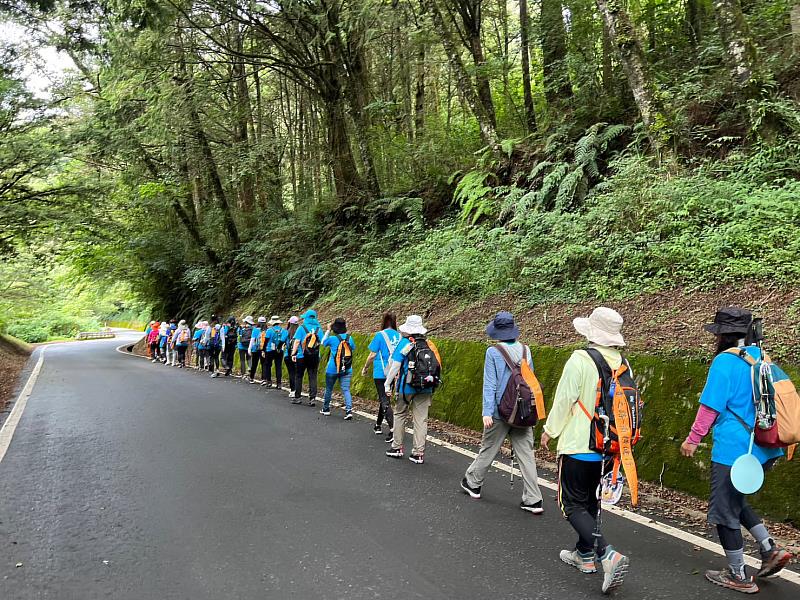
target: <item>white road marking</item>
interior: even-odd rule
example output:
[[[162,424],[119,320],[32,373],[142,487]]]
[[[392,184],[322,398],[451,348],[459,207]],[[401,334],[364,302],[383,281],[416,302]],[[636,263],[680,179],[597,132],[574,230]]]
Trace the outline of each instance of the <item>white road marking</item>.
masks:
[[[38,360],[27,380],[27,381],[13,405],[11,412],[0,430],[0,461],[1,463],[7,451],[22,415],[40,372],[43,364],[45,351],[49,346],[45,346],[41,348]]]

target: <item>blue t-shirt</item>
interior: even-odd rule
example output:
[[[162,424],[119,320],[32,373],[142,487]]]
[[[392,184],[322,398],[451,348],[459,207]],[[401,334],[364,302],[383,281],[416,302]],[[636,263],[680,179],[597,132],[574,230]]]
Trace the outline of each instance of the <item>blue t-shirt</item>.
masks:
[[[304,356],[303,351],[303,342],[308,334],[312,331],[316,330],[318,336],[321,340],[323,336],[323,333],[320,326],[316,323],[313,325],[309,324],[309,325],[304,324],[298,327],[293,339],[300,341],[296,357],[301,360]]]
[[[279,326],[272,326],[267,332],[265,351],[272,352],[276,350],[279,343],[285,345],[288,339],[288,331]]]
[[[388,328],[380,332],[376,333],[368,347],[371,352],[375,352],[376,356],[373,363],[373,379],[385,379],[385,373],[391,354],[391,349],[387,344],[387,338],[392,346],[396,347],[402,336],[399,332],[390,328]]]
[[[262,342],[261,337],[263,332],[261,326],[255,326],[252,330],[251,339],[248,350],[252,352],[257,352],[263,349],[261,342]]]
[[[202,338],[203,330],[201,329],[197,329],[194,333],[192,338],[194,346],[198,349],[204,349],[204,347],[200,342],[201,336]]]
[[[334,375],[338,373],[335,362],[335,358],[340,344],[343,340],[346,340],[352,351],[355,352],[355,343],[352,337],[348,334],[334,335],[332,334],[324,341],[323,346],[330,348],[330,356],[327,364],[326,373],[328,375]],[[352,373],[352,366],[347,372],[347,374]]]
[[[712,461],[725,465],[731,466],[738,457],[748,453],[750,434],[734,415],[733,411],[748,424],[754,424],[755,418],[750,365],[742,359],[729,353],[720,353],[712,362],[705,386],[700,398],[700,403],[720,413],[713,427]],[[753,453],[762,464],[783,454],[782,450],[763,448],[753,444]],[[760,359],[760,349],[756,346],[747,346],[746,351],[755,359]]]
[[[400,382],[403,382],[401,387],[397,388],[399,393],[410,398],[419,392],[406,382],[408,371],[408,364],[406,358],[411,349],[411,343],[408,338],[402,337],[395,350],[392,356],[393,361],[402,362],[398,378]]]

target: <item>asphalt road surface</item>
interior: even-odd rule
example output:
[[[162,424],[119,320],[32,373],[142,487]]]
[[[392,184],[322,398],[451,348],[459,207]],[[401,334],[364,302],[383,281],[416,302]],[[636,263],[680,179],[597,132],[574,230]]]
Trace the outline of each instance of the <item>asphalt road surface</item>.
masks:
[[[49,598],[58,600],[123,599],[413,599],[565,599],[600,598],[601,574],[583,575],[558,561],[558,551],[574,544],[572,531],[559,514],[552,491],[545,490],[545,516],[537,517],[518,510],[520,483],[511,491],[507,477],[496,471],[487,478],[483,499],[474,502],[457,487],[470,459],[444,448],[429,445],[424,466],[383,457],[386,445],[365,420],[343,421],[341,410],[326,419],[309,407],[289,405],[286,394],[228,379],[214,379],[188,370],[180,371],[113,351],[119,340],[52,345],[0,471],[0,600]],[[712,586],[701,577],[704,570],[724,564],[719,556],[610,514],[604,527],[609,541],[631,557],[631,572],[616,597],[647,600],[659,598],[710,599],[739,597],[737,593]],[[761,596],[776,599],[800,598],[800,587],[781,579],[763,582]]]

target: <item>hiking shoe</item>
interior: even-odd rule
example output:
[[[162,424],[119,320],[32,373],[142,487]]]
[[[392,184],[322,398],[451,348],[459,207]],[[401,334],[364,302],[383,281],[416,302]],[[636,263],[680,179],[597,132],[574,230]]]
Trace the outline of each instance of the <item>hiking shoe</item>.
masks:
[[[775,548],[762,558],[762,564],[760,569],[757,574],[757,577],[768,577],[777,573],[783,569],[792,559],[793,555],[784,549],[776,546]]]
[[[422,454],[414,454],[412,453],[409,457],[410,461],[416,464],[423,464],[424,462],[424,455]]]
[[[311,400],[307,402],[307,406],[312,407],[316,406],[315,405],[315,401],[313,400]]]
[[[219,377],[219,374],[215,372],[210,375],[210,378],[215,378]]]
[[[350,411],[346,411],[344,418],[344,420],[352,420],[353,418],[352,412]]]
[[[393,433],[390,432],[385,438],[385,443],[391,443],[393,440]]]
[[[383,431],[381,426],[376,424],[376,425],[373,426],[373,433],[376,435],[382,435]]]
[[[574,550],[562,550],[559,555],[561,561],[576,568],[582,573],[591,574],[597,571],[595,562],[596,556],[594,552],[583,554],[576,549]]]
[[[326,416],[330,416],[331,413],[330,410],[323,407],[319,412],[321,415]]]
[[[475,487],[470,487],[467,480],[465,476],[461,482],[460,486],[462,490],[472,498],[475,499],[480,499],[481,495],[481,486]]]
[[[398,448],[390,448],[390,450],[386,451],[385,455],[388,457],[397,458],[402,458],[404,455],[404,447]]]
[[[251,384],[255,384],[256,383],[255,379],[251,378],[248,378],[248,382]]]
[[[729,569],[725,569],[720,571],[709,570],[705,572],[705,578],[716,585],[744,593],[751,594],[756,593],[760,590],[752,577],[740,577],[736,575]]]
[[[531,513],[539,515],[543,513],[542,501],[540,501],[535,503],[529,504],[522,502],[520,504],[520,509]]]
[[[622,585],[629,566],[629,559],[625,556],[616,551],[609,545],[600,560],[604,573],[604,577],[601,589],[603,594],[608,594]]]
[[[155,363],[158,362],[158,359],[155,359],[155,358],[151,360],[151,363]]]
[[[267,386],[271,387],[271,382],[263,381],[260,384],[260,386]]]
[[[290,398],[290,402],[297,405],[302,404],[302,402],[301,398],[293,397],[294,398]]]

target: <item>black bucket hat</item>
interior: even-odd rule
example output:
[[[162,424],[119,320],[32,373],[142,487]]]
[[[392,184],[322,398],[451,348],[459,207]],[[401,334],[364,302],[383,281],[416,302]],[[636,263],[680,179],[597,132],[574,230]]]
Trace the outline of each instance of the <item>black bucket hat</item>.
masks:
[[[718,310],[712,323],[704,325],[705,330],[715,335],[731,333],[736,333],[747,334],[753,321],[752,312],[746,309],[735,307],[728,307]]]
[[[334,334],[339,335],[346,333],[347,329],[346,325],[346,321],[342,318],[336,318],[333,322],[331,328]]]
[[[486,332],[489,338],[499,341],[517,339],[520,335],[520,331],[515,323],[513,315],[510,312],[502,311],[497,313],[493,320],[486,326]]]
[[[227,321],[230,325],[235,325],[236,323],[236,319],[234,316],[230,316]]]

